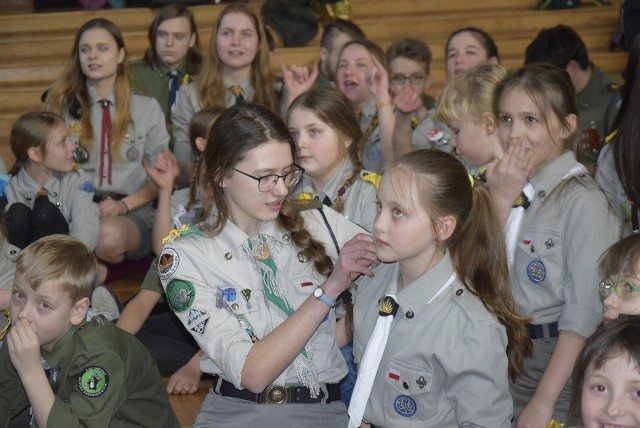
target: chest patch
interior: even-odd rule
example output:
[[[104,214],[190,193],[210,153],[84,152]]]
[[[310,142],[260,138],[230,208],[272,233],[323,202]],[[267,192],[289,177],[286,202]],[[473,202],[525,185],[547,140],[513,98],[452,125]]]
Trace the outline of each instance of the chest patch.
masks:
[[[542,260],[538,259],[534,259],[528,263],[527,268],[527,275],[531,282],[537,285],[541,284],[545,280],[546,276],[546,268]]]
[[[399,395],[394,401],[393,405],[395,412],[401,416],[406,417],[410,417],[414,416],[417,411],[417,403],[412,397],[404,395]]]

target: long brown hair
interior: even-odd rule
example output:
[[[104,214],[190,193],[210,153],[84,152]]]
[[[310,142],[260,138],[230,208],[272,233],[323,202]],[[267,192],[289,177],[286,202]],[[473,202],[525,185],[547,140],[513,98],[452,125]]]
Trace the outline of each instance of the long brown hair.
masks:
[[[116,43],[118,50],[124,49],[125,56],[122,62],[118,64],[114,91],[116,111],[111,138],[111,153],[117,158],[131,118],[130,112],[131,106],[131,88],[126,66],[127,59],[124,39],[120,30],[113,22],[103,18],[94,18],[82,25],[76,33],[72,50],[62,73],[54,82],[46,97],[45,103],[47,110],[54,111],[64,117],[73,104],[79,102],[83,113],[81,118],[80,143],[87,148],[91,148],[94,143],[94,137],[90,111],[90,101],[85,77],[82,71],[79,58],[79,40],[86,31],[101,28],[110,33]]]
[[[10,134],[10,144],[12,152],[16,160],[15,163],[9,172],[10,175],[16,175],[22,167],[29,162],[28,150],[33,147],[37,148],[42,152],[43,156],[46,155],[46,145],[53,132],[58,124],[65,124],[61,117],[54,113],[42,111],[26,113],[19,117],[12,126]]]
[[[514,378],[522,367],[525,358],[531,351],[532,346],[525,327],[528,320],[517,312],[511,291],[506,257],[504,233],[496,215],[489,192],[479,180],[471,181],[463,165],[451,155],[437,150],[417,150],[401,157],[384,176],[389,175],[395,188],[405,188],[410,182],[419,198],[417,202],[425,209],[433,223],[436,237],[440,219],[451,215],[456,221],[455,229],[448,240],[439,242],[449,251],[455,271],[466,289],[479,298],[490,313],[505,327],[508,339],[507,352],[509,363],[509,375]]]
[[[263,105],[252,103],[247,103],[233,106],[225,110],[215,122],[209,132],[207,144],[202,156],[204,170],[202,183],[204,206],[204,215],[209,219],[200,227],[211,236],[219,234],[229,218],[229,209],[223,189],[220,184],[222,178],[231,174],[232,168],[246,156],[249,151],[269,142],[276,142],[289,145],[295,163],[297,159],[297,148],[284,122],[272,111]],[[316,240],[306,228],[298,206],[291,200],[285,199],[277,219],[278,225],[290,233],[291,240],[314,262],[316,270],[327,277],[333,269],[333,262],[326,252],[323,244]],[[213,206],[216,210],[216,215],[210,216]]]
[[[258,38],[258,48],[251,66],[251,82],[255,91],[253,102],[265,105],[276,112],[278,105],[278,101],[274,87],[275,79],[271,70],[268,44],[264,26],[258,14],[250,7],[241,3],[229,3],[220,13],[217,18],[212,32],[208,50],[197,82],[198,88],[198,97],[202,107],[226,107],[226,98],[221,63],[217,52],[216,39],[223,18],[229,13],[240,13],[246,15],[253,22]]]
[[[314,87],[297,97],[288,109],[285,120],[288,124],[290,115],[296,108],[302,108],[311,111],[323,122],[335,130],[340,138],[352,140],[348,152],[349,157],[354,165],[352,173],[342,184],[338,192],[338,196],[332,208],[341,213],[344,208],[344,193],[358,177],[363,167],[360,154],[360,147],[362,132],[352,106],[348,99],[338,89],[328,86],[322,87]]]

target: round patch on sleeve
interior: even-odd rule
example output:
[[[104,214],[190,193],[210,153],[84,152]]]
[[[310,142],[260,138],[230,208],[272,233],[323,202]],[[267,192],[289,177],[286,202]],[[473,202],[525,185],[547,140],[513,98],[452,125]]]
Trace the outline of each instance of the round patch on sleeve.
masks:
[[[174,249],[170,248],[166,248],[162,250],[159,258],[158,267],[158,272],[160,279],[165,280],[169,278],[176,270],[179,264],[179,258],[178,254]]]
[[[79,389],[82,394],[88,397],[93,398],[101,396],[107,389],[109,382],[109,378],[107,373],[103,368],[96,366],[92,366],[85,369],[81,375],[78,378],[77,384]]]
[[[92,181],[89,180],[82,182],[79,188],[81,191],[89,193],[94,192],[94,187]]]
[[[169,305],[174,312],[182,312],[188,309],[193,303],[195,299],[195,290],[192,283],[184,280],[174,279],[166,286],[166,294]]]

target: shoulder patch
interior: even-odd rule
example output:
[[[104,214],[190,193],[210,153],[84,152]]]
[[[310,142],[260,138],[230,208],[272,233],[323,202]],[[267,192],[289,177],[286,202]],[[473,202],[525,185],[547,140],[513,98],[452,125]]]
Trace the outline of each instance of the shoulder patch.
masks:
[[[364,181],[369,183],[373,185],[376,190],[378,189],[382,176],[374,172],[366,170],[362,170],[360,174],[360,178]]]
[[[88,397],[93,398],[103,395],[107,388],[109,383],[109,376],[104,368],[97,366],[92,366],[86,368],[78,378],[77,383],[79,391],[84,395]]]
[[[161,280],[165,280],[169,278],[177,269],[179,265],[179,255],[174,249],[170,248],[164,248],[161,253],[158,260],[158,274]]]
[[[195,299],[195,288],[191,282],[177,279],[173,279],[166,287],[166,294],[169,305],[175,313],[183,312],[191,307]]]

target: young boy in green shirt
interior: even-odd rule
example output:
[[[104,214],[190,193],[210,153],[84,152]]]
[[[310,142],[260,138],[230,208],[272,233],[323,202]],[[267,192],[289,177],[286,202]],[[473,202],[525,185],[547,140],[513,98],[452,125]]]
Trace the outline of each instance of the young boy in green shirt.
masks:
[[[5,344],[0,351],[0,426],[8,426],[9,420],[30,405],[35,426],[122,426],[175,427],[179,425],[168,399],[155,363],[142,344],[134,337],[124,332],[101,316],[85,322],[85,316],[90,303],[89,297],[95,282],[96,263],[93,254],[79,240],[63,235],[51,235],[29,245],[18,257],[10,304],[11,327],[5,338]]]

